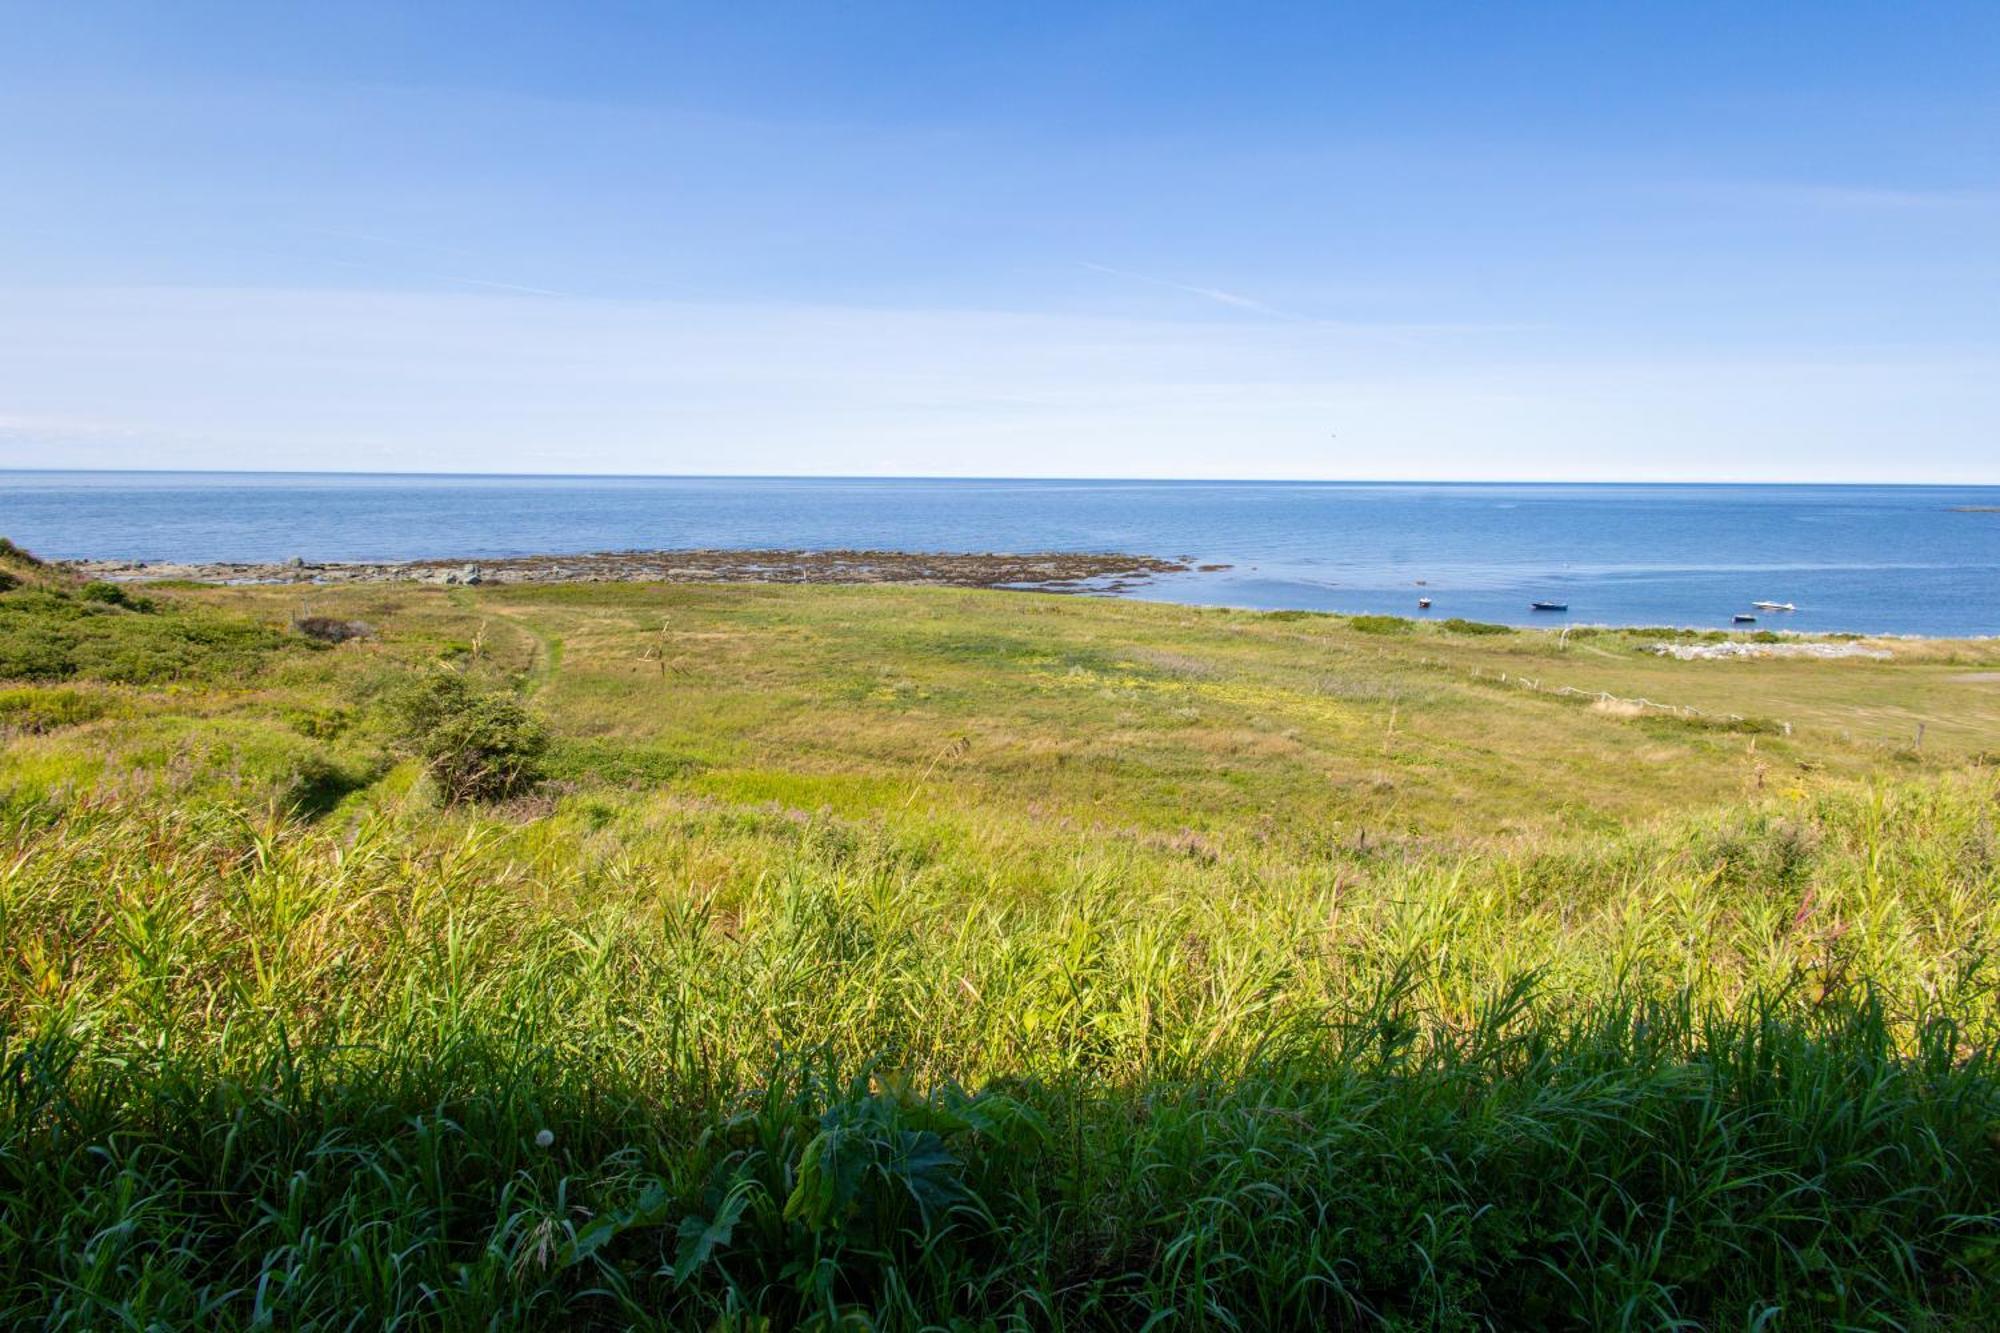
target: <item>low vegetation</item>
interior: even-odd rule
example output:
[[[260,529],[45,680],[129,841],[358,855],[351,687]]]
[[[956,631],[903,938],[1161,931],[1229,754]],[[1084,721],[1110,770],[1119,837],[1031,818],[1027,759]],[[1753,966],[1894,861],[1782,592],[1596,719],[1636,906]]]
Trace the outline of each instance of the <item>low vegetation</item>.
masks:
[[[1490,634],[1017,594],[893,588],[357,588],[314,599],[378,632],[329,647],[290,633],[292,592],[148,589],[149,611],[89,601],[54,573],[24,565],[0,602],[0,656],[73,626],[127,649],[141,619],[193,645],[182,668],[123,679],[80,659],[0,686],[0,1322],[69,1327],[1984,1328],[2000,1281],[2000,1009],[1987,950],[2000,921],[2000,773],[1991,645],[1903,645],[1894,660],[1672,662],[1629,635]],[[1599,699],[1667,699],[1720,717],[1783,718],[1786,730],[1677,725]]]
[[[419,760],[446,803],[500,799],[513,794],[540,775],[540,761],[549,744],[546,731],[508,691],[481,688],[458,669],[441,665],[394,689],[389,700],[402,742]]]
[[[138,684],[213,678],[254,671],[279,638],[273,630],[251,619],[195,606],[160,607],[154,600],[107,581],[76,584],[49,574],[44,566],[14,549],[11,554],[0,551],[0,572],[9,584],[0,590],[0,680],[63,681],[83,679]]]

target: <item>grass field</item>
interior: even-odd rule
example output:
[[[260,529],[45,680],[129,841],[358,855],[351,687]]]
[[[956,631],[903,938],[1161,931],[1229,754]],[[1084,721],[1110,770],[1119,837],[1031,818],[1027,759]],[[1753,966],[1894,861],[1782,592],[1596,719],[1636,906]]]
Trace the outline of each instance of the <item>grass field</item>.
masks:
[[[2000,1288],[2000,1091],[1989,942],[2000,923],[2000,644],[1895,642],[1890,659],[1677,661],[1647,652],[1657,632],[1520,632],[915,587],[88,588],[7,554],[0,640],[0,1321],[62,1327],[1985,1328]],[[445,804],[396,700],[444,671],[547,728],[539,778],[494,801]],[[365,622],[373,633],[329,648],[289,628],[301,614]]]

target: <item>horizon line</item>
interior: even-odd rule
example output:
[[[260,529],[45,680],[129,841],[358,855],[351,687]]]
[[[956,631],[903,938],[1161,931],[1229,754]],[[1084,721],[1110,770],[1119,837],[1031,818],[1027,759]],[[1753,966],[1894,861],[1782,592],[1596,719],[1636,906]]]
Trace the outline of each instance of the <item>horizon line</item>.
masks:
[[[1530,485],[1567,486],[1701,486],[1874,487],[2000,489],[2000,481],[1915,480],[1911,481],[1847,480],[1794,480],[1707,478],[1513,477],[1190,477],[1117,475],[764,473],[638,472],[501,472],[319,469],[49,467],[0,465],[0,474],[75,474],[105,476],[164,476],[557,480],[638,480],[1111,483],[1215,485],[1483,486]]]

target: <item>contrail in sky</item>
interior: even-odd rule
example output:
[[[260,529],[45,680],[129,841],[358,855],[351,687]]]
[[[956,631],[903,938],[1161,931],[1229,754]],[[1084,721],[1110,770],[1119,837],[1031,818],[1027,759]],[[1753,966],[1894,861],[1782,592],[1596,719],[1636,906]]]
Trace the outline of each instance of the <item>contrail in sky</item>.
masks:
[[[1218,303],[1285,320],[1303,322],[1320,322],[1312,317],[1274,307],[1260,301],[1224,290],[1187,284],[1087,261],[1079,261],[1082,267],[1109,275],[1117,276],[1200,296]]]

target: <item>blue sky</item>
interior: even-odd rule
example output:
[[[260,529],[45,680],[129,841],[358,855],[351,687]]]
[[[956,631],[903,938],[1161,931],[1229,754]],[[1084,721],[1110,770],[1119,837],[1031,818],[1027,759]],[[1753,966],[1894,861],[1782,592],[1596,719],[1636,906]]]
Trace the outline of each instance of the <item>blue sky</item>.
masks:
[[[0,466],[566,472],[2000,481],[2000,5],[650,4],[0,3]]]

